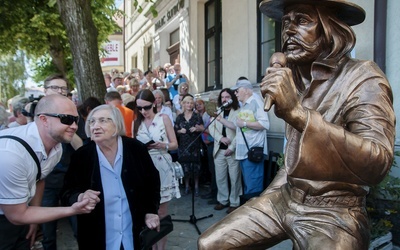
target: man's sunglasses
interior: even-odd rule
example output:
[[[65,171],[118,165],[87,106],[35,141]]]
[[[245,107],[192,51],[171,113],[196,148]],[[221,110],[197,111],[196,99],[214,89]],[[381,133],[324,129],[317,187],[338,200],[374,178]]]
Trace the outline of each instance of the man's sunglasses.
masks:
[[[137,106],[137,108],[139,111],[143,111],[141,110],[144,109],[146,111],[150,110],[153,106],[153,104],[151,104],[149,105],[141,107],[143,106]]]
[[[79,118],[79,116],[74,116],[65,114],[47,113],[41,113],[36,115],[38,116],[42,115],[47,116],[59,118],[61,123],[65,125],[71,125],[75,122],[77,124],[78,124]]]

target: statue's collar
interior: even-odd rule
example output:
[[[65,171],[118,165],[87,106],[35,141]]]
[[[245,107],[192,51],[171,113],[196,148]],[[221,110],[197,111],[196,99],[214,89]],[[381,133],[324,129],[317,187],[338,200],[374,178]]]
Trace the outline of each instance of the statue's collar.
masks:
[[[343,56],[339,61],[335,58],[336,59],[318,59],[312,64],[311,73],[313,81],[317,80],[326,80],[330,78],[340,67],[350,59],[348,56]]]

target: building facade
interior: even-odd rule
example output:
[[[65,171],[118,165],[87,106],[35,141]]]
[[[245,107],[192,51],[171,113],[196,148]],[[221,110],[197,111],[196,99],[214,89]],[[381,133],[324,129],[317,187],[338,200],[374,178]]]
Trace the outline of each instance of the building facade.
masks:
[[[179,62],[182,67],[182,73],[186,74],[190,80],[190,89],[193,94],[198,94],[206,98],[209,93],[234,85],[238,77],[243,76],[247,77],[255,86],[259,85],[267,67],[271,54],[280,48],[280,23],[274,22],[267,17],[261,14],[258,7],[261,0],[171,0],[157,0],[154,4],[139,0],[139,4],[144,10],[140,13],[134,8],[132,0],[125,0],[124,5],[126,16],[124,24],[125,56],[125,71],[135,68],[139,68],[145,71],[165,64]],[[400,112],[400,103],[396,96],[400,96],[399,43],[396,42],[400,36],[399,19],[396,10],[400,9],[400,1],[396,0],[350,0],[365,9],[367,16],[365,21],[361,24],[353,27],[357,37],[357,43],[352,53],[353,57],[360,59],[377,61],[380,57],[380,64],[387,76],[394,90],[396,115]],[[279,152],[283,150],[284,123],[275,117],[273,112],[269,112],[271,128],[268,132],[269,149]],[[151,8],[155,8],[158,14],[155,18],[152,14]],[[396,145],[400,145],[400,135],[396,136]],[[395,129],[400,131],[399,123]]]

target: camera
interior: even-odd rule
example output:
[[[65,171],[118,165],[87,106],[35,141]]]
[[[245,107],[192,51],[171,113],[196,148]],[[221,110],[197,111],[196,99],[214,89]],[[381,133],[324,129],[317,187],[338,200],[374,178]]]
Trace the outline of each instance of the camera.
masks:
[[[33,94],[32,94],[28,97],[30,103],[31,102],[38,101],[45,95],[40,95],[40,96],[35,98]]]
[[[29,111],[27,111],[24,107],[21,112],[24,116],[33,118],[34,116],[35,109],[38,102],[43,96],[43,95],[40,96],[36,98],[35,98],[33,95],[33,94],[28,97],[29,101],[25,107],[30,103],[31,103]]]

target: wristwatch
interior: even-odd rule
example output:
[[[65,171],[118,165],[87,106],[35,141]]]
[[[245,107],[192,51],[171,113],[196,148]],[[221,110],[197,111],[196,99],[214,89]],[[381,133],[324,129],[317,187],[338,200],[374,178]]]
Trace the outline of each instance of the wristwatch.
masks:
[[[168,152],[169,147],[169,143],[166,143],[165,148]]]

